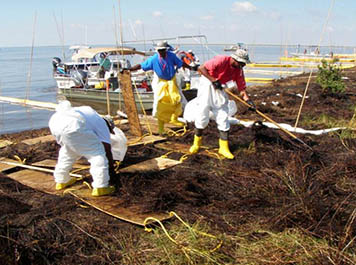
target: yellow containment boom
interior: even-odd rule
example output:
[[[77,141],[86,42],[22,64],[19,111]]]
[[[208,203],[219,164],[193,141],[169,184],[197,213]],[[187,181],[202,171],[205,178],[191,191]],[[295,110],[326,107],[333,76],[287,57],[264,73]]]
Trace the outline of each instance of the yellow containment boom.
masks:
[[[304,57],[280,57],[280,60],[283,61],[289,61],[306,62],[320,62],[323,60],[328,61],[326,62],[331,62],[336,59],[332,58],[324,58],[320,57],[316,58]],[[348,59],[338,59],[338,62],[355,62],[355,59],[350,58]]]
[[[56,103],[46,102],[37,101],[25,99],[14,98],[10,97],[0,96],[0,102],[3,102],[17,105],[30,106],[36,108],[52,110],[56,110],[55,109],[57,105]]]

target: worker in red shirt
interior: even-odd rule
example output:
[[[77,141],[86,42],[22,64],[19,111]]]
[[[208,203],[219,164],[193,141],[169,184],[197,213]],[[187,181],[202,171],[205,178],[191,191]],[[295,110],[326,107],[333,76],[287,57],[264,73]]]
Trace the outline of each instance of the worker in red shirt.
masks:
[[[249,57],[247,51],[243,49],[237,49],[231,56],[223,55],[219,55],[204,63],[198,70],[202,75],[200,78],[200,85],[198,91],[198,112],[195,119],[195,131],[194,142],[190,149],[191,154],[197,153],[202,143],[202,133],[204,128],[206,128],[209,122],[209,110],[213,113],[216,118],[217,127],[220,133],[219,146],[219,154],[229,159],[233,159],[234,155],[230,152],[228,144],[228,134],[230,127],[228,119],[228,97],[223,88],[227,87],[235,93],[238,91],[240,96],[254,109],[255,107],[254,103],[250,100],[246,92],[246,85],[243,68],[249,61]]]

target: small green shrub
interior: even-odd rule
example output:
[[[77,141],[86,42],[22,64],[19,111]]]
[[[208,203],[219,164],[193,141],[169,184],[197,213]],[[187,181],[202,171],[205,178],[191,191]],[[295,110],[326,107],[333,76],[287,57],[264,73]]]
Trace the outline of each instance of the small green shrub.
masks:
[[[318,71],[316,81],[322,88],[324,94],[325,93],[339,94],[345,92],[345,85],[343,81],[342,80],[341,70],[338,66],[334,64],[336,62],[334,61],[328,63],[326,60],[322,60],[322,65],[318,67]]]

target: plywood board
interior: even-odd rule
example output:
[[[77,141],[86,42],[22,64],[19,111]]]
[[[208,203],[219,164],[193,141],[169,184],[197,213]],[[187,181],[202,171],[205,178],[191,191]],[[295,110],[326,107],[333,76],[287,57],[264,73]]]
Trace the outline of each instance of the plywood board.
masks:
[[[0,163],[0,168],[0,172],[4,172],[5,171],[16,167],[15,165],[11,165]],[[10,159],[3,157],[1,157],[0,160],[0,162],[3,161],[9,162],[18,163],[18,161]]]
[[[10,178],[17,181],[22,184],[43,192],[51,194],[60,194],[63,192],[61,191],[56,191],[55,188],[55,184],[53,176],[50,174],[32,170],[27,169],[23,170],[22,170],[6,175]]]
[[[189,150],[191,146],[186,144],[169,142],[165,142],[163,143],[159,143],[155,144],[155,147],[165,150],[178,152],[186,154],[190,154]],[[202,147],[197,154],[203,155],[214,158],[218,158],[218,153],[216,152],[209,151],[205,149]]]
[[[129,166],[119,170],[120,173],[134,173],[141,172],[139,173],[145,172],[160,171],[174,166],[182,163],[182,162],[175,160],[167,158],[158,157],[158,158],[151,159],[134,165]]]
[[[83,187],[83,189],[75,190],[68,192],[82,201],[91,206],[101,211],[117,218],[137,225],[144,226],[144,222],[147,217],[152,217],[161,221],[171,218],[168,213],[143,213],[143,209],[142,209],[137,205],[128,206],[124,206],[124,200],[120,199],[119,194],[110,196],[92,197],[91,195],[91,191]]]
[[[8,140],[0,140],[0,148],[2,148],[10,145],[14,143]]]
[[[154,143],[154,142],[166,140],[166,138],[161,136],[151,135],[150,135],[142,138],[141,137],[127,136],[127,145],[130,146],[144,145],[147,144]]]
[[[21,142],[24,143],[28,145],[31,145],[39,143],[44,142],[54,141],[55,139],[55,137],[51,135],[46,135],[48,136],[36,137],[38,138],[28,139]]]
[[[110,196],[95,197],[91,196],[91,190],[89,190],[87,186],[79,183],[71,187],[67,191],[67,193],[72,195],[89,205],[107,214],[128,222],[139,225],[144,226],[144,222],[147,217],[153,217],[161,221],[171,218],[168,213],[142,213],[145,211],[137,205],[127,206],[117,193]],[[63,191],[56,191],[53,175],[25,169],[8,175],[6,176],[17,181],[22,184],[43,192],[51,194],[56,194],[58,195],[63,193]]]

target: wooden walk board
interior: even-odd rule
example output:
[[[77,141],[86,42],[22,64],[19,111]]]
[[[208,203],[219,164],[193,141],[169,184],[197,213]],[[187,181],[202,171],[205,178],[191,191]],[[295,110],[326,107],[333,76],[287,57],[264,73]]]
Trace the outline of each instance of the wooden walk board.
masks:
[[[132,146],[143,145],[165,140],[167,138],[160,136],[150,135],[142,138],[133,136],[127,136],[127,144],[128,146]]]
[[[32,164],[30,165],[41,167],[54,168],[56,166],[57,162],[57,160],[47,159]],[[82,168],[86,167],[90,165],[89,163],[80,163],[80,161],[76,161],[78,162],[74,163],[72,167],[76,169]]]
[[[190,154],[189,150],[191,146],[186,144],[180,143],[166,142],[162,142],[164,143],[159,143],[155,144],[155,147],[165,150],[178,152],[186,154]],[[205,149],[202,147],[198,153],[198,154],[203,155],[214,158],[218,158],[217,153],[218,152],[210,152]]]
[[[83,189],[75,190],[71,190],[68,192],[82,201],[91,206],[105,213],[117,218],[137,225],[144,226],[145,219],[149,217],[153,217],[161,221],[171,218],[168,213],[142,213],[142,209],[137,205],[127,206],[120,206],[124,204],[124,201],[118,197],[121,194],[114,194],[110,196],[92,197],[89,189],[83,187]]]
[[[129,166],[119,170],[120,173],[130,173],[145,172],[160,171],[174,166],[182,163],[182,162],[175,160],[167,158],[158,157],[158,158],[151,159],[134,165]]]
[[[11,165],[0,163],[0,172],[4,172],[5,171],[16,167],[15,165]],[[4,161],[9,162],[18,163],[18,161],[10,159],[4,157],[0,157],[0,161]]]
[[[2,148],[13,144],[14,143],[8,140],[0,140],[0,148]]]
[[[126,206],[121,198],[119,193],[115,193],[111,196],[93,197],[91,196],[91,192],[86,185],[78,181],[75,185],[70,187],[66,192],[74,196],[89,205],[105,213],[122,220],[139,225],[144,226],[144,222],[147,217],[153,217],[161,221],[165,220],[170,218],[169,214],[163,213],[141,213],[144,211],[137,205]],[[55,183],[52,175],[45,173],[26,169],[13,173],[9,174],[6,176],[22,184],[37,190],[50,194],[61,195],[64,191],[55,191]]]
[[[43,142],[42,143],[46,142],[55,141],[55,137],[51,135],[46,135],[48,136],[43,136],[31,139],[28,139],[21,142],[24,143],[28,145],[31,145],[39,143]]]
[[[6,175],[10,178],[17,181],[22,184],[43,192],[51,194],[60,194],[63,192],[61,191],[56,191],[55,188],[55,184],[53,176],[50,174],[32,170],[26,169],[25,169]]]

